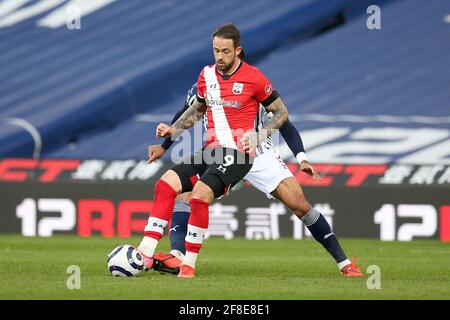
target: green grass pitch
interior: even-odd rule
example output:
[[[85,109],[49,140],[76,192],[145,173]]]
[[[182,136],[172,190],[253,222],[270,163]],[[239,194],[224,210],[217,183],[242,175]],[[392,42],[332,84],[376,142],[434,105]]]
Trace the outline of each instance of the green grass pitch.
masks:
[[[341,243],[348,256],[357,255],[362,269],[365,273],[370,265],[379,266],[381,273],[381,289],[368,289],[367,282],[371,274],[363,278],[345,278],[340,275],[333,260],[323,248],[313,240],[295,240],[289,239],[253,241],[242,239],[226,240],[219,238],[211,238],[206,241],[197,262],[197,277],[193,279],[180,279],[170,274],[160,274],[154,271],[143,272],[136,278],[123,278],[111,276],[106,267],[106,256],[115,246],[127,243],[137,245],[141,239],[136,237],[126,239],[93,237],[87,238],[60,235],[49,238],[28,238],[19,236],[1,235],[0,240],[0,299],[150,299],[154,300],[179,299],[220,299],[257,300],[357,299],[450,299],[450,245],[439,241],[419,240],[408,242],[383,242],[375,240],[341,239]],[[67,289],[67,268],[71,265],[78,265],[81,271],[81,289]],[[165,236],[157,249],[168,251],[168,240]]]

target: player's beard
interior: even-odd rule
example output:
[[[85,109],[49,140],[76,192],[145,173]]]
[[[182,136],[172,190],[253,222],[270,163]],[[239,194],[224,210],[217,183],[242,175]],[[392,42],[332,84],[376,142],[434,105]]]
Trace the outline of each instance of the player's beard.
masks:
[[[220,71],[224,74],[225,74],[230,71],[230,70],[234,64],[235,62],[235,58],[237,57],[234,57],[232,61],[228,64],[224,64],[220,65],[217,63],[217,66]]]

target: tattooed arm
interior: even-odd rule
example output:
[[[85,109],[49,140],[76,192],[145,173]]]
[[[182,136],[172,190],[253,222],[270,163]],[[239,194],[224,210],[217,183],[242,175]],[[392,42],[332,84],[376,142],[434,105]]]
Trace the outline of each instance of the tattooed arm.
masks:
[[[264,109],[269,113],[270,111],[273,115],[268,122],[261,131],[266,130],[266,136],[263,140],[267,137],[271,136],[277,129],[281,128],[288,118],[288,111],[286,107],[280,97],[279,97]]]
[[[178,129],[187,129],[191,127],[205,114],[206,110],[207,109],[205,104],[196,99],[193,103],[181,116],[172,126],[173,128]]]
[[[267,123],[264,128],[257,132],[251,132],[244,134],[243,138],[241,141],[244,151],[249,152],[257,148],[266,138],[271,136],[275,131],[282,127],[288,118],[288,112],[286,107],[282,101],[280,97],[278,97],[265,108],[267,112],[272,114],[272,115]]]
[[[205,113],[207,108],[205,104],[196,99],[193,103],[180,117],[177,121],[170,126],[166,124],[162,123],[159,124],[156,131],[156,137],[172,137],[172,140],[178,136],[185,129],[192,127]]]

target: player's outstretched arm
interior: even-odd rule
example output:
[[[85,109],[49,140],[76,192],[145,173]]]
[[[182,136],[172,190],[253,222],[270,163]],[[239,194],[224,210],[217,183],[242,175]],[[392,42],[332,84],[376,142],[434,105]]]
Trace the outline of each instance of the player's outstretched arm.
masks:
[[[318,181],[323,179],[316,171],[312,165],[311,165],[306,157],[305,149],[303,146],[303,142],[299,132],[295,128],[288,118],[280,129],[281,134],[297,160],[300,165],[300,169]]]
[[[301,136],[295,127],[288,118],[279,130],[283,138],[286,142],[289,148],[300,163],[304,158],[306,161],[306,153]]]
[[[288,146],[298,161],[300,165],[302,171],[313,177],[314,179],[318,181],[322,179],[319,174],[315,171],[314,167],[308,162],[305,151],[303,143],[301,136],[297,130],[291,122],[287,119],[283,126],[279,129],[281,134],[286,142]]]

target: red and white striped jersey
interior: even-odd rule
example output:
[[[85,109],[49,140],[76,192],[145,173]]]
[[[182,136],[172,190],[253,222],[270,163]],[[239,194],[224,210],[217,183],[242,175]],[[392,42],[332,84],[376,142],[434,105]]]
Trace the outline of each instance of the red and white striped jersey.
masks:
[[[255,130],[258,123],[259,113],[259,104],[263,102],[271,96],[273,89],[269,80],[256,68],[242,61],[235,71],[230,75],[222,76],[215,65],[204,67],[199,76],[197,84],[197,94],[199,98],[205,100],[207,107],[207,136],[205,146],[210,147],[221,146],[242,151],[240,140],[245,132]]]

